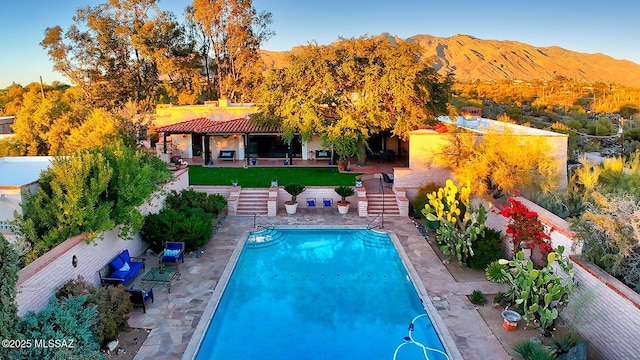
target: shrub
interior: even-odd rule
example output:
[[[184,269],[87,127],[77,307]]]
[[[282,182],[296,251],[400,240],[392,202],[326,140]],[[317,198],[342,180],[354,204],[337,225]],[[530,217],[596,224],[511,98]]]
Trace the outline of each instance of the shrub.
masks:
[[[130,301],[130,296],[125,290],[123,286],[96,287],[85,281],[81,276],[76,279],[67,281],[56,293],[55,297],[61,301],[70,298],[76,298],[82,296],[86,296],[86,300],[83,305],[86,308],[95,308],[97,312],[96,325],[96,340],[102,347],[106,346],[108,342],[115,340],[120,332],[128,329],[128,314],[133,310],[133,306]]]
[[[200,208],[206,213],[212,214],[215,218],[223,209],[227,203],[226,199],[222,195],[216,194],[209,194],[202,192],[198,192],[191,189],[185,189],[178,193],[173,189],[167,196],[165,202],[165,207],[178,211],[180,211],[185,208]]]
[[[474,290],[471,294],[470,296],[470,300],[472,304],[479,305],[483,305],[487,302],[486,301],[484,294],[479,290]]]
[[[210,213],[206,213],[200,208],[193,208],[183,207],[178,211],[168,208],[163,209],[159,214],[151,214],[146,217],[142,230],[142,235],[155,251],[159,251],[164,248],[164,243],[168,238],[172,241],[185,241],[185,251],[193,251],[207,244],[211,237],[213,229],[213,217]]]
[[[471,268],[484,270],[491,262],[498,260],[502,257],[502,246],[501,233],[490,228],[485,228],[484,235],[479,236],[477,240],[471,244],[474,254],[469,260],[467,264]]]
[[[539,219],[537,213],[528,209],[523,203],[513,198],[508,198],[509,206],[505,205],[503,209],[497,213],[509,219],[509,222],[506,231],[511,237],[515,254],[523,247],[532,249],[538,246],[544,256],[553,251],[551,244],[550,236],[545,227]]]
[[[15,302],[18,266],[17,267],[18,254],[4,237],[1,233],[0,236],[0,264],[0,279],[3,279],[0,283],[0,309],[0,339],[16,339],[15,332],[15,325],[18,321],[17,311],[17,307]],[[0,358],[4,359],[8,358],[8,348],[0,347]]]
[[[82,295],[78,297],[70,297],[62,301],[52,297],[47,308],[38,313],[30,312],[20,319],[17,325],[18,339],[30,340],[38,339],[73,340],[73,348],[67,347],[52,347],[34,346],[18,349],[11,354],[11,359],[54,359],[58,360],[71,359],[93,360],[102,358],[99,351],[100,347],[96,339],[96,332],[95,328],[97,311],[94,307],[85,305],[88,295]]]
[[[79,151],[67,157],[56,157],[52,162],[52,166],[42,172],[39,181],[39,188],[35,194],[25,196],[22,215],[17,216],[15,222],[18,231],[31,246],[31,252],[22,259],[25,263],[43,254],[72,236],[85,234],[88,243],[104,232],[120,225],[120,238],[132,238],[141,228],[144,218],[137,209],[152,193],[160,183],[168,181],[171,176],[163,163],[156,157],[143,150],[130,149],[120,143],[113,146]]]
[[[513,350],[519,355],[521,359],[526,360],[552,360],[556,359],[552,352],[540,343],[534,342],[529,339],[522,339],[513,345]]]

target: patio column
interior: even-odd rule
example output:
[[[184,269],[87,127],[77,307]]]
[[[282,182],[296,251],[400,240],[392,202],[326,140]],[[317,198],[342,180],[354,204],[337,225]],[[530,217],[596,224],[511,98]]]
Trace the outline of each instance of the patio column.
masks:
[[[245,151],[246,164],[247,166],[250,165],[249,145],[249,133],[244,133],[246,134],[243,134],[244,147]]]
[[[203,144],[204,164],[209,164],[210,160],[211,162],[210,144],[210,135],[206,134],[208,135],[203,136],[203,140],[204,146]]]
[[[166,132],[163,132],[163,153],[166,154],[167,152],[167,137]]]

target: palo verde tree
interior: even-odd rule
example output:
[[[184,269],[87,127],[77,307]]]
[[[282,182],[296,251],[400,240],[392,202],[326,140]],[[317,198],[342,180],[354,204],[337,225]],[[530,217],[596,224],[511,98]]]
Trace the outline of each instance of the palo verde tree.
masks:
[[[184,51],[184,47],[189,48],[189,44],[184,40],[184,31],[176,21],[173,14],[159,9],[156,4],[158,0],[112,0],[96,6],[87,6],[76,11],[73,24],[65,31],[59,26],[47,28],[41,46],[46,49],[54,64],[54,70],[59,71],[81,88],[85,97],[92,105],[108,108],[122,104],[129,100],[139,101],[149,106],[154,98],[162,75],[172,74],[182,63],[175,58],[191,56],[189,51]]]
[[[476,194],[490,194],[495,195],[503,193],[512,194],[516,188],[529,197],[533,194],[548,193],[556,190],[560,185],[559,176],[558,159],[552,154],[550,145],[543,137],[535,136],[516,135],[505,126],[504,131],[490,129],[477,140],[477,135],[459,131],[450,133],[449,145],[445,147],[440,155],[447,159],[458,181],[471,181],[474,187],[472,191]]]
[[[218,96],[233,99],[238,99],[248,98],[255,85],[256,77],[261,76],[260,67],[262,63],[259,52],[260,46],[274,34],[268,27],[272,20],[271,13],[265,12],[258,13],[252,4],[252,0],[194,0],[191,7],[187,11],[187,16],[195,33],[200,35],[199,50],[204,59],[211,58],[211,66],[217,87]],[[207,66],[206,73],[210,95],[212,92],[212,75]]]
[[[394,134],[403,137],[428,118],[447,112],[446,100],[450,92],[450,81],[444,80],[426,64],[418,44],[409,42],[398,42],[394,44],[387,38],[362,37],[342,40],[331,46],[308,45],[290,55],[288,66],[282,69],[272,69],[260,89],[257,102],[264,105],[257,117],[261,121],[279,121],[286,139],[291,139],[294,133],[300,134],[305,141],[315,134],[321,135],[327,145],[332,145],[341,158],[357,155],[362,159],[367,140],[371,134],[390,129]]]

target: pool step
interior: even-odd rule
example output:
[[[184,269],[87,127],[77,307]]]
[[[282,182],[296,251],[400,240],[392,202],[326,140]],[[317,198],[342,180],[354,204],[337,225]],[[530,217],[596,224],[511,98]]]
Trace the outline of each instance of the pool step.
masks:
[[[353,236],[356,240],[361,241],[366,246],[380,248],[386,248],[393,247],[391,240],[387,234],[372,230],[361,230],[354,233]]]
[[[281,232],[274,229],[266,229],[261,231],[250,234],[247,240],[246,248],[261,248],[265,247],[272,246],[281,242],[287,236]]]

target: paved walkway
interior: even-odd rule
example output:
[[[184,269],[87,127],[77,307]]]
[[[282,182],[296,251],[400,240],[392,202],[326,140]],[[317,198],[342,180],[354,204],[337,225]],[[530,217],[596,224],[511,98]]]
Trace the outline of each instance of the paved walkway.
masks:
[[[162,286],[154,290],[155,302],[147,307],[147,313],[143,314],[140,308],[134,310],[129,319],[130,327],[152,329],[135,359],[178,359],[182,357],[211,298],[215,287],[237,244],[253,227],[253,217],[227,217],[213,238],[201,254],[185,258],[184,264],[180,264],[181,279],[172,286],[170,294]],[[384,218],[384,231],[389,231],[402,245],[403,251],[415,269],[414,275],[421,279],[429,297],[424,303],[437,310],[436,323],[444,325],[443,337],[447,343],[454,343],[458,351],[452,349],[452,359],[491,359],[498,360],[510,358],[475,308],[465,296],[478,289],[484,293],[495,293],[504,289],[499,285],[484,280],[463,282],[456,282],[410,219],[401,217]],[[358,218],[355,214],[322,216],[301,214],[289,216],[283,212],[271,220],[278,225],[293,225],[330,226],[351,225],[366,226],[371,219]],[[148,264],[152,266],[154,257],[149,257]]]

